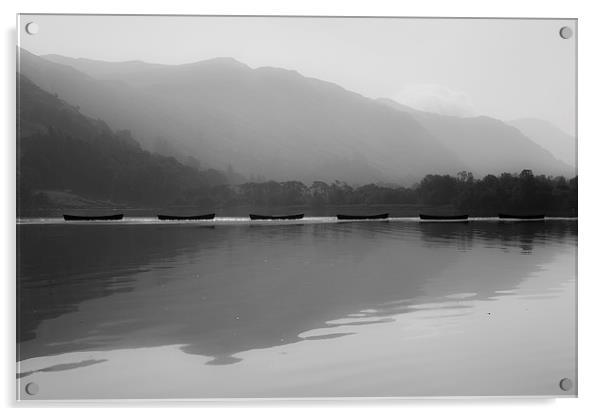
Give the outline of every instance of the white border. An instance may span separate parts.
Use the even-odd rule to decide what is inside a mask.
[[[16,13],[106,13],[157,14],[229,14],[387,16],[506,17],[579,18],[579,160],[580,188],[579,206],[579,399],[449,399],[371,400],[367,399],[292,401],[239,401],[177,402],[180,411],[200,411],[191,408],[199,406],[216,413],[240,410],[250,414],[317,412],[343,411],[347,414],[364,414],[369,411],[398,414],[404,412],[433,414],[443,412],[449,415],[486,414],[496,415],[519,411],[535,415],[578,414],[602,414],[600,403],[597,399],[601,373],[600,360],[601,350],[598,299],[602,291],[602,274],[597,269],[596,259],[601,232],[595,213],[602,207],[600,195],[600,151],[602,108],[600,104],[602,69],[599,43],[602,38],[602,20],[595,1],[519,0],[488,1],[466,0],[426,0],[409,2],[380,0],[287,0],[155,1],[97,0],[93,3],[74,0],[5,0],[0,3],[3,34],[2,80],[4,84],[1,115],[4,132],[2,139],[2,181],[1,228],[2,242],[0,262],[4,265],[2,296],[4,301],[1,351],[4,365],[1,378],[4,407],[32,406],[15,403],[15,350],[14,339],[15,283],[15,226],[14,187],[15,165],[15,74]],[[176,406],[174,402],[111,402],[93,404],[84,412],[105,413],[105,407],[126,406],[120,412],[142,411],[146,413],[165,414],[165,407]],[[68,404],[45,403],[47,413],[81,412],[81,401]],[[152,405],[151,409],[136,410],[128,408]]]

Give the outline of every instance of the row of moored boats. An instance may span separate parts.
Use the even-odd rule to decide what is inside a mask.
[[[469,222],[469,215],[453,215],[449,216],[437,215],[419,214],[420,221],[462,222]],[[114,220],[123,220],[124,214],[114,214],[116,215],[96,216],[63,215],[65,221],[82,221],[103,220],[107,221]],[[215,217],[215,213],[201,215],[189,216],[157,215],[157,219],[165,221],[180,221],[185,220],[192,221],[213,220]],[[387,213],[372,215],[350,215],[340,214],[336,215],[337,219],[345,221],[354,220],[386,220],[390,217]],[[279,216],[252,214],[249,214],[250,220],[300,220],[304,218],[304,214],[284,215]],[[504,220],[545,220],[545,214],[534,214],[524,215],[499,213],[498,218]]]

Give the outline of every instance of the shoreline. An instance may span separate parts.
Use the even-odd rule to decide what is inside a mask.
[[[146,225],[181,225],[185,224],[196,225],[243,224],[324,224],[358,222],[400,222],[429,224],[440,223],[451,224],[449,223],[462,224],[473,222],[527,223],[541,223],[547,221],[578,221],[578,217],[560,216],[555,216],[547,217],[543,220],[501,219],[497,216],[483,217],[471,217],[466,221],[434,221],[422,220],[416,216],[411,216],[389,217],[388,219],[368,220],[339,220],[334,216],[309,216],[302,219],[296,220],[250,220],[249,217],[216,217],[212,220],[160,220],[155,217],[126,217],[122,220],[106,221],[90,221],[68,222],[60,217],[24,217],[16,219],[16,225],[36,225],[67,224],[74,225],[97,224],[124,225],[133,225],[137,224]]]

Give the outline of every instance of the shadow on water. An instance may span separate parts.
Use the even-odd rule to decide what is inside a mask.
[[[235,356],[239,352],[309,340],[317,340],[347,336],[348,332],[303,337],[298,334],[314,329],[340,326],[329,321],[356,315],[345,327],[391,321],[391,315],[412,311],[412,305],[427,304],[449,295],[471,291],[473,299],[489,299],[501,291],[511,291],[529,274],[553,258],[553,252],[537,248],[549,244],[564,244],[567,238],[576,239],[576,222],[526,224],[471,223],[467,224],[373,223],[335,223],[298,226],[225,226],[212,228],[191,226],[61,225],[19,226],[18,315],[19,359],[84,350],[104,350],[178,344],[187,353],[213,357],[209,364],[231,364],[241,360]],[[473,264],[463,273],[448,275],[448,271],[469,252],[478,248],[483,250],[484,261]],[[378,318],[364,323],[360,317]]]

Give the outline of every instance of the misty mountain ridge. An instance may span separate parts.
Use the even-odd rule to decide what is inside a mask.
[[[19,104],[17,116],[18,148],[18,166],[17,173],[19,209],[50,207],[55,203],[50,196],[59,196],[63,199],[61,206],[68,205],[64,198],[70,198],[79,203],[86,198],[93,198],[97,203],[108,204],[119,203],[155,205],[174,204],[191,194],[190,200],[201,200],[206,197],[209,188],[229,183],[227,173],[211,170],[198,170],[181,164],[173,158],[149,153],[141,148],[128,130],[114,131],[104,122],[86,117],[75,107],[38,87],[21,73],[18,77],[18,88]]]
[[[63,57],[53,55],[42,58],[21,50],[20,70],[41,86],[80,108],[83,113],[106,120],[114,129],[131,129],[145,148],[182,158],[186,155],[196,156],[205,167],[224,168],[228,165],[248,176],[252,175],[277,180],[343,180],[351,183],[394,182],[409,184],[429,173],[455,173],[464,169],[479,175],[490,173],[518,172],[525,168],[551,175],[568,174],[571,169],[517,130],[497,120],[486,118],[452,118],[425,113],[402,106],[383,105],[383,101],[370,99],[334,84],[304,76],[295,71],[269,67],[252,68],[231,58],[219,58],[182,65],[147,64],[137,61],[115,63]]]
[[[545,120],[530,118],[523,118],[507,121],[507,123],[519,129],[524,134],[543,147],[547,149],[558,159],[572,167],[576,167],[577,151],[577,139],[572,135],[559,128],[550,122]]]
[[[516,128],[525,136],[539,146],[552,154],[558,160],[567,165],[567,167],[573,169],[576,165],[576,156],[577,144],[575,138],[549,121],[535,118],[523,118],[505,121],[503,123]],[[459,116],[450,116],[419,110],[391,99],[387,98],[379,98],[377,101],[413,115],[417,118],[424,118],[426,117],[448,119],[448,121],[458,118],[465,120],[482,118],[484,120],[489,119],[499,123],[501,120],[486,116],[465,117]]]
[[[110,80],[118,79],[121,74],[126,74],[144,72],[153,69],[175,67],[176,65],[171,65],[145,62],[140,60],[133,60],[113,62],[95,60],[84,58],[72,58],[54,54],[40,55],[40,57],[52,62],[72,67],[77,70],[96,78]],[[178,67],[192,67],[206,65],[227,65],[243,67],[248,67],[247,65],[231,57],[216,57],[206,60],[197,61],[178,65]]]
[[[542,135],[538,136],[538,141],[533,140],[530,135],[515,127],[498,119],[483,115],[472,117],[463,117],[444,115],[422,111],[407,106],[390,99],[378,99],[382,104],[410,114],[418,121],[445,146],[467,165],[471,166],[473,172],[478,175],[484,175],[502,162],[506,168],[506,172],[515,172],[523,169],[527,166],[533,166],[529,169],[550,174],[575,175],[574,170],[571,165],[560,160],[545,147],[546,140]]]

